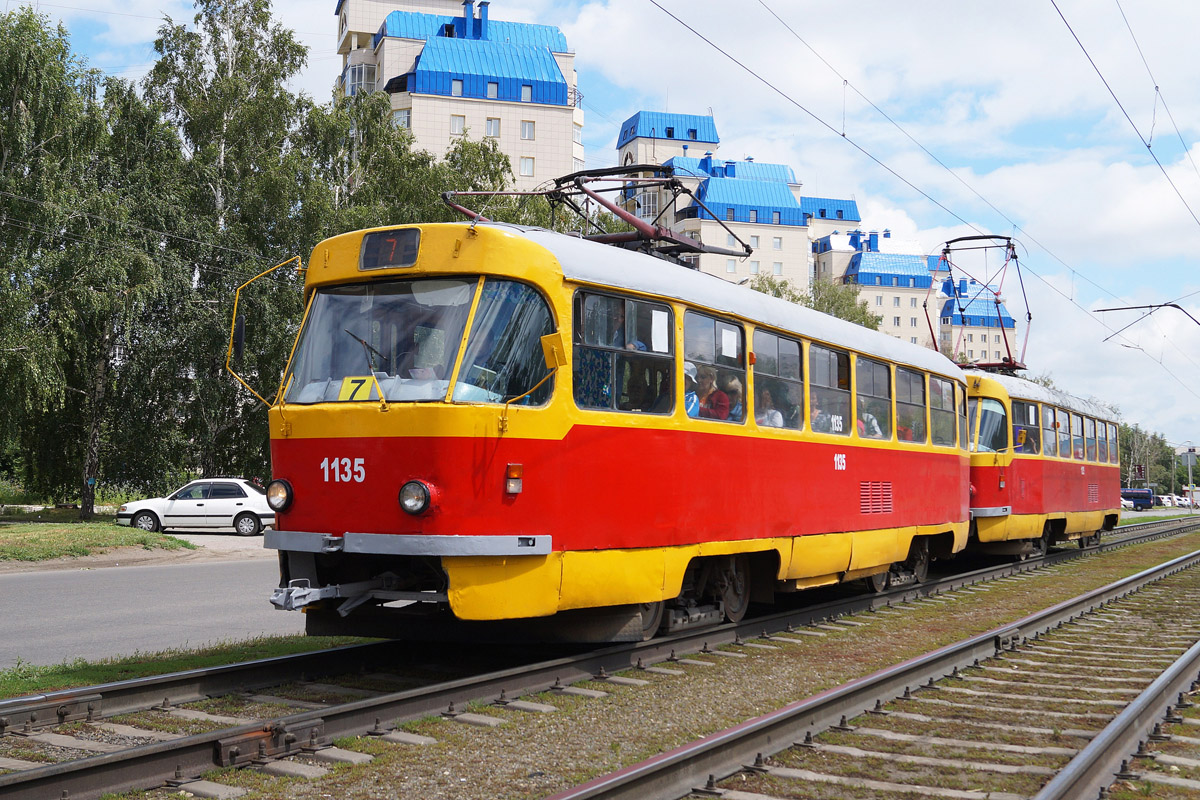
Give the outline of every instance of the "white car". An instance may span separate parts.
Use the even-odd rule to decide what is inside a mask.
[[[234,528],[239,535],[250,536],[259,534],[263,528],[274,524],[276,514],[267,504],[265,490],[250,482],[239,478],[207,478],[191,482],[165,498],[153,498],[124,504],[118,510],[116,520],[118,524],[129,525],[147,531],[155,531],[168,528]]]
[[[1121,501],[1121,506],[1122,510],[1134,510],[1134,505],[1133,501],[1128,499],[1122,498]]]

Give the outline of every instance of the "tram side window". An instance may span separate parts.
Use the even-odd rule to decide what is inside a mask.
[[[956,383],[956,390],[958,398],[959,434],[959,447],[965,451],[968,447],[969,439],[968,430],[967,400],[965,387]]]
[[[1107,425],[1101,421],[1097,423],[1097,437],[1098,453],[1097,460],[1101,463],[1108,463],[1108,457]]]
[[[1083,416],[1076,414],[1071,414],[1071,431],[1073,450],[1073,457],[1078,460],[1084,460],[1084,433]]]
[[[884,439],[891,439],[891,388],[890,371],[887,365],[858,356],[856,360],[856,391],[857,413],[856,427],[859,436],[867,438]]]
[[[689,311],[685,315],[685,358],[697,368],[698,414],[700,418],[735,422],[744,422],[746,405],[744,394],[746,386],[744,332],[740,325]]]
[[[1086,448],[1086,460],[1095,462],[1097,458],[1097,448],[1096,423],[1094,419],[1089,418],[1085,418],[1084,421]]]
[[[535,289],[522,283],[488,278],[484,283],[453,396],[453,401],[503,403],[519,398],[522,405],[541,405],[548,401],[553,391],[554,378],[543,381],[548,372],[540,338],[555,331],[548,305]]]
[[[1071,415],[1066,410],[1058,409],[1058,453],[1061,458],[1071,458],[1072,449],[1071,446],[1070,419]]]
[[[1012,418],[1014,449],[1015,453],[1037,455],[1040,450],[1040,434],[1041,430],[1038,418],[1038,404],[1019,401],[1012,401]]]
[[[1003,404],[993,398],[979,398],[971,400],[972,406],[978,405],[979,412],[977,424],[975,414],[971,414],[972,423],[977,425],[977,442],[974,430],[972,434],[972,450],[980,452],[995,452],[1007,450],[1008,444],[1008,433],[1007,414]]]
[[[954,384],[950,381],[930,375],[931,436],[933,444],[952,447],[955,443],[955,437]]]
[[[1108,426],[1110,447],[1109,445],[1109,463],[1119,464],[1118,441],[1118,429],[1117,425],[1109,422]]]
[[[665,414],[672,413],[674,406],[674,371],[671,311],[666,305],[606,295],[578,292],[574,304],[574,394],[577,405],[582,408]]]
[[[1043,454],[1049,456],[1057,456],[1058,452],[1057,444],[1056,417],[1056,411],[1054,407],[1047,405],[1042,407],[1043,417],[1042,421],[1043,429]]]
[[[850,373],[848,353],[813,345],[810,349],[810,393],[812,406],[809,417],[811,429],[816,432],[833,433],[843,435],[849,435],[850,403]]]
[[[924,374],[901,368],[896,369],[897,437],[900,441],[927,442],[926,427],[925,378]]]
[[[800,430],[803,426],[803,376],[801,366],[801,345],[798,341],[778,336],[763,330],[756,330],[753,336],[755,397],[754,411],[756,422],[763,427],[782,427]]]

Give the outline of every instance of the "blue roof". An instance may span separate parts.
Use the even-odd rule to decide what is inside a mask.
[[[445,25],[455,25],[455,38],[470,41],[481,41],[465,30],[465,19],[463,15],[455,16],[436,15],[417,12],[392,11],[385,19],[374,39],[374,45],[378,45],[380,38],[389,37],[427,40],[444,37]],[[488,19],[486,41],[540,47],[552,52],[564,53],[569,51],[565,36],[556,26],[510,22]]]
[[[1002,302],[997,309],[994,290],[972,281],[964,287],[962,283],[952,286],[957,296],[949,298],[943,305],[940,316],[944,319],[949,318],[952,325],[980,327],[1015,328],[1015,321]]]
[[[713,159],[706,169],[704,165],[706,159],[679,156],[670,158],[663,162],[664,166],[673,166],[676,170],[676,174],[695,177],[732,177],[763,181],[772,181],[793,184],[797,183],[793,169],[787,165],[744,161],[726,162]]]
[[[834,219],[861,222],[861,218],[855,201],[826,198],[803,197],[800,204],[802,212],[807,216],[819,219]]]
[[[880,286],[910,288],[929,288],[932,284],[932,278],[929,274],[926,257],[921,255],[873,252],[856,252],[851,258],[845,274],[848,282],[855,282],[862,286]]]
[[[719,144],[715,123],[712,116],[706,116],[661,112],[639,111],[622,124],[617,146],[619,148],[635,138],[649,138],[713,144]]]
[[[419,93],[451,96],[453,80],[463,80],[462,97],[487,98],[487,83],[498,83],[496,100],[520,101],[522,85],[531,85],[531,102],[566,106],[568,99],[568,85],[551,52],[543,47],[475,40],[448,38],[429,39],[418,58],[413,80],[408,89]]]
[[[756,211],[756,222],[760,224],[772,224],[774,212],[780,213],[779,225],[804,225],[799,205],[787,184],[775,181],[759,181],[740,178],[714,178],[704,180],[697,189],[696,196],[708,206],[720,220],[728,220],[727,211],[732,209],[734,222],[750,222],[750,210]],[[714,218],[700,209],[696,215],[701,218]]]

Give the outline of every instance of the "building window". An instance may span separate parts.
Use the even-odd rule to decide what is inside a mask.
[[[876,299],[875,305],[877,306],[881,306],[884,304],[882,303],[883,297],[881,296],[876,296],[875,301]]]
[[[465,116],[461,115],[452,115],[450,118],[450,131],[451,135],[463,135],[465,132]]]
[[[972,342],[973,340],[973,334],[969,333],[968,333],[966,337],[966,338],[968,342]]]
[[[674,138],[674,128],[670,126],[665,128],[665,134],[666,138]]]
[[[782,262],[773,262],[773,274],[777,276],[781,276],[783,272],[783,266]]]
[[[535,121],[523,120],[521,123],[521,140],[535,140]]]
[[[751,247],[755,249],[759,248],[759,236],[755,235],[751,235]]]
[[[994,338],[994,342],[998,344],[999,342],[1000,344],[1000,337],[999,335],[995,335]]]
[[[893,323],[894,327],[900,327],[901,323],[901,318],[897,316],[893,317]]]
[[[910,337],[910,343],[915,344],[918,342],[917,337]]]
[[[697,140],[698,132],[697,134],[697,129],[688,129],[688,138],[691,140]]]
[[[393,112],[393,121],[397,128],[398,127],[407,129],[411,128],[411,109],[400,109]]]
[[[898,296],[894,296],[893,299],[893,306],[895,307],[899,307],[900,305],[900,299],[902,299]]]
[[[970,359],[974,359],[974,353],[972,349],[968,349],[968,358]]]
[[[727,273],[737,273],[736,263],[736,259],[727,259],[726,265],[726,269]]]
[[[917,307],[917,299],[916,297],[912,297],[911,299],[910,297],[910,307],[915,308]]]
[[[359,64],[346,69],[344,83],[344,91],[347,96],[354,96],[360,93],[369,93],[375,91],[376,79],[376,66],[372,64]]]
[[[756,275],[759,274],[760,262],[758,261],[750,261],[750,270],[752,275]]]
[[[837,219],[843,219],[843,210],[837,210],[836,215]]]
[[[636,204],[638,216],[644,220],[651,221],[657,219],[659,212],[659,196],[657,192],[652,190],[640,193],[637,197]]]
[[[749,222],[753,223],[757,223],[757,209],[750,209],[749,214]]]
[[[782,237],[773,237],[773,250],[783,250],[783,243]]]
[[[460,79],[454,79],[452,82],[452,96],[459,97],[463,96],[463,81]]]
[[[772,224],[781,224],[781,212],[776,211],[772,213]]]
[[[536,160],[532,157],[520,157],[520,176],[525,177],[530,177],[534,176],[534,162]]]
[[[487,92],[486,96],[490,99],[494,99],[498,98],[498,82],[487,82]]]
[[[498,138],[500,135],[500,118],[487,118],[486,122],[485,133],[486,137]]]
[[[910,317],[910,327],[917,327],[917,318],[915,317]]]
[[[573,158],[573,170],[576,172],[584,170],[586,168],[586,164],[583,159]]]
[[[583,130],[581,125],[577,124],[573,126],[573,139],[574,143],[579,144],[583,144],[582,134],[582,130]]]
[[[725,216],[726,221],[734,221],[735,217],[735,213],[733,208],[727,208],[726,211],[726,218]]]
[[[823,209],[819,209],[819,217],[823,219],[826,218],[826,209],[821,208]]]
[[[526,84],[521,86],[521,102],[532,102],[532,85]]]
[[[951,324],[951,318],[945,317],[940,320],[942,324],[947,326]]]
[[[994,358],[998,361],[1000,360],[1001,356],[999,351],[995,351],[994,354]]]

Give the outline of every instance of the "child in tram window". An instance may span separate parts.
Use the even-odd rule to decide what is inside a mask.
[[[728,419],[734,421],[741,421],[744,415],[743,392],[741,381],[737,376],[729,376],[723,383],[722,389],[729,399],[729,410]]]

